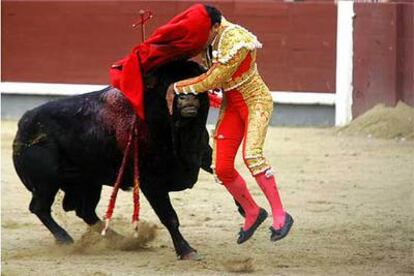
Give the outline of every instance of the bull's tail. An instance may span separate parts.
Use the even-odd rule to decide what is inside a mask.
[[[30,177],[28,177],[25,173],[25,171],[24,166],[25,168],[24,160],[26,155],[27,147],[28,149],[28,144],[24,141],[21,129],[19,127],[19,129],[16,134],[12,147],[13,147],[12,152],[12,157],[15,170],[20,179],[24,185],[29,191],[34,192],[35,188],[33,183],[31,183]]]
[[[36,189],[36,184],[34,183],[33,176],[40,173],[42,171],[50,172],[57,167],[48,168],[51,157],[55,155],[54,148],[49,146],[45,147],[46,143],[50,144],[47,134],[36,122],[36,112],[29,111],[21,118],[18,124],[18,130],[14,139],[12,149],[12,156],[14,167],[19,177],[27,189],[33,193]],[[42,162],[35,161],[37,160],[42,160]]]
[[[28,190],[33,193],[35,190],[35,186],[31,182],[29,177],[28,177],[24,174],[24,170],[22,169],[22,165],[20,161],[20,156],[14,155],[13,156],[13,161],[16,172],[19,177],[21,181]]]

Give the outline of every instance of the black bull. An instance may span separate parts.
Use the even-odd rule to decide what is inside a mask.
[[[73,243],[71,236],[51,217],[51,209],[55,196],[59,189],[64,191],[63,207],[65,211],[73,211],[90,226],[100,222],[95,210],[100,198],[102,185],[113,186],[123,155],[123,151],[134,116],[133,111],[126,99],[118,90],[109,87],[104,90],[67,98],[47,103],[25,113],[19,122],[18,129],[13,146],[13,159],[16,170],[22,182],[33,195],[29,208],[52,233],[59,243]],[[163,67],[150,75],[144,77],[145,89],[145,123],[139,121],[139,166],[142,191],[161,221],[170,232],[177,255],[182,258],[194,255],[195,251],[182,236],[179,230],[179,220],[170,200],[169,192],[191,188],[197,180],[200,167],[211,173],[211,149],[208,143],[208,133],[205,127],[209,105],[207,94],[175,99],[173,117],[168,114],[165,97],[166,89],[172,82],[198,75],[203,71],[195,62],[174,62]],[[130,161],[120,189],[129,190],[133,183],[133,167]]]

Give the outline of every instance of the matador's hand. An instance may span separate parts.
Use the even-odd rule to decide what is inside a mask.
[[[173,86],[173,84],[172,84],[168,87],[166,95],[166,99],[168,110],[170,115],[172,115],[173,111],[173,104],[175,93]]]

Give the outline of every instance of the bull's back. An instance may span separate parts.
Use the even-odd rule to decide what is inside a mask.
[[[105,129],[100,121],[99,116],[103,107],[102,95],[104,91],[90,93],[49,102],[26,112],[19,121],[18,128],[13,145],[13,158],[16,170],[23,182],[24,174],[36,168],[46,174],[55,174],[48,170],[38,167],[46,157],[54,161],[49,164],[59,175],[60,181],[67,182],[84,182],[91,179],[111,182],[120,158],[120,153],[115,140],[110,130]]]
[[[13,145],[13,154],[17,155],[23,150],[31,146],[47,141],[51,141],[55,139],[59,139],[59,135],[66,136],[71,135],[72,130],[80,127],[84,128],[88,116],[81,115],[79,111],[83,109],[84,101],[86,94],[84,95],[76,96],[48,102],[24,113],[24,114],[18,123],[18,128]]]

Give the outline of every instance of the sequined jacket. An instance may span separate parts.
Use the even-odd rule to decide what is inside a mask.
[[[176,93],[192,93],[196,94],[219,88],[225,91],[236,89],[243,94],[250,94],[256,92],[260,94],[266,94],[266,97],[270,97],[269,91],[257,71],[256,60],[256,49],[263,47],[254,35],[241,26],[232,23],[223,18],[216,37],[209,48],[202,53],[204,65],[208,68],[208,71],[200,76],[180,81],[174,84],[174,89]]]

